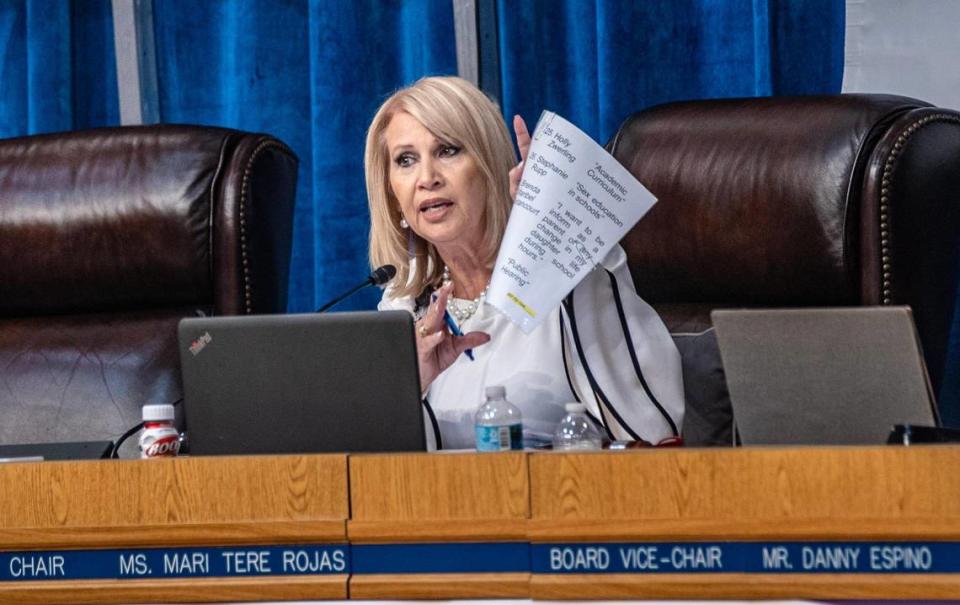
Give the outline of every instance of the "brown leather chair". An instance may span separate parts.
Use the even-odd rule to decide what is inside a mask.
[[[208,127],[154,126],[116,128],[0,140],[0,444],[114,439],[139,421],[142,404],[173,402],[181,397],[176,336],[177,321],[184,316],[281,312],[285,310],[293,207],[298,161],[290,149],[272,136]],[[125,447],[124,455],[136,455],[135,447]]]
[[[651,108],[629,117],[609,145],[614,155],[661,200],[624,240],[639,293],[656,307],[672,331],[696,333],[710,326],[709,311],[720,307],[911,305],[934,388],[941,384],[956,296],[960,231],[960,114],[896,95],[850,95],[681,102]]]

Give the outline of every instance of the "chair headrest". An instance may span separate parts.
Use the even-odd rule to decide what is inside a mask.
[[[842,95],[815,97],[785,97],[682,102],[655,107],[630,116],[610,144],[613,153],[660,201],[623,241],[640,294],[653,303],[707,303],[719,305],[830,305],[855,304],[859,297],[859,208],[864,169],[872,147],[890,122],[912,109],[929,105],[919,100],[887,95]]]
[[[211,300],[211,212],[226,151],[242,133],[216,128],[182,126],[121,127],[19,138],[0,141],[0,295],[0,315],[185,304]]]

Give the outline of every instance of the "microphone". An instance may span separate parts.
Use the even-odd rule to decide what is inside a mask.
[[[390,281],[396,274],[396,270],[395,266],[387,264],[377,268],[371,272],[365,281],[354,287],[337,297],[317,309],[316,313],[322,313],[356,292],[368,286],[377,286],[382,285]]]
[[[368,276],[369,285],[379,286],[388,282],[394,278],[396,274],[396,267],[388,264],[377,268]]]

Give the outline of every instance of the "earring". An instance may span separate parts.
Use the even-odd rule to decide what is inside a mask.
[[[409,228],[409,224],[406,220],[405,218],[401,217],[399,224],[402,229],[407,229]]]
[[[408,258],[412,259],[416,257],[416,253],[417,245],[416,238],[414,232],[410,229],[407,230],[408,240],[407,244],[408,252]]]

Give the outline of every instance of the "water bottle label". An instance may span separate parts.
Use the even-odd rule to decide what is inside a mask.
[[[477,451],[494,451],[521,450],[523,446],[522,441],[522,424],[518,424],[499,426],[487,426],[479,425],[475,426]]]

